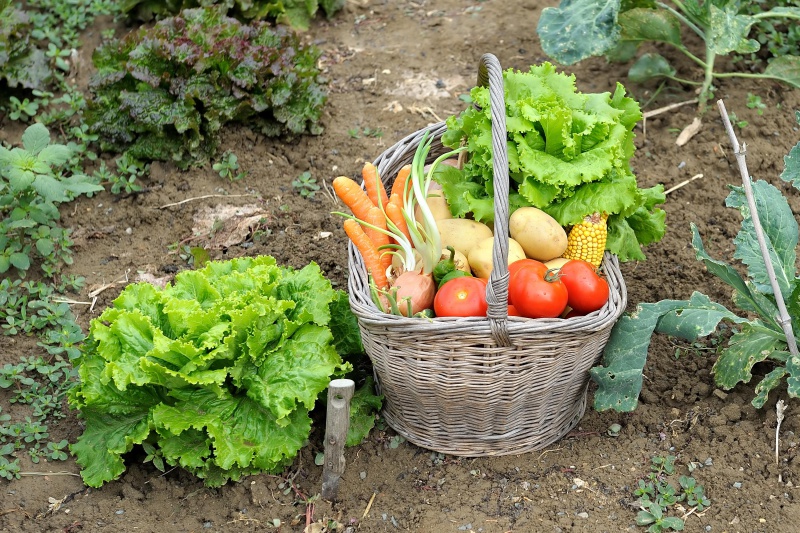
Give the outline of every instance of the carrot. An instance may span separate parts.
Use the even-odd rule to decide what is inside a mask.
[[[404,200],[405,185],[410,175],[411,171],[411,165],[406,165],[401,168],[394,182],[391,191],[390,200],[391,202],[391,196],[398,195],[401,200]],[[399,205],[399,207],[403,207],[402,201]]]
[[[362,170],[362,175],[367,193],[367,194],[373,205],[378,206],[385,207],[389,200],[383,184],[378,174],[377,169],[372,163],[366,162]],[[381,202],[379,205],[379,197]]]
[[[380,289],[384,289],[388,288],[388,281],[386,277],[386,271],[384,267],[383,269],[381,256],[379,251],[358,222],[352,219],[348,219],[344,223],[345,232],[352,241],[361,254],[365,264],[368,273],[371,274],[376,285]]]
[[[407,224],[403,215],[402,206],[402,199],[397,195],[393,193],[385,209],[387,217],[396,225],[410,242],[410,236]]]
[[[365,192],[355,181],[348,177],[344,176],[339,176],[333,180],[332,185],[336,194],[350,209],[355,217],[365,221],[369,212],[374,206]]]
[[[384,230],[387,230],[385,214],[378,206],[374,206],[367,215],[365,222]],[[364,231],[370,238],[376,248],[390,244],[390,238],[386,234],[366,226]],[[379,249],[379,253],[382,253],[381,258],[381,263],[384,267],[384,270],[391,265],[391,254],[385,253]]]

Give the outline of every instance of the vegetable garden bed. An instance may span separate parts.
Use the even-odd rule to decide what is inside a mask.
[[[138,447],[125,456],[127,469],[119,480],[88,490],[73,459],[22,457],[20,479],[0,480],[0,531],[256,531],[302,531],[308,516],[321,528],[357,531],[636,531],[636,490],[655,468],[663,481],[680,488],[679,476],[692,476],[703,489],[711,505],[684,518],[686,531],[785,531],[800,518],[795,500],[799,483],[800,405],[779,385],[760,410],[751,405],[754,384],[774,367],[756,364],[752,382],[726,391],[715,385],[712,367],[731,330],[723,329],[694,343],[658,335],[652,338],[637,410],[625,414],[588,410],[576,429],[544,450],[517,456],[471,459],[436,454],[403,441],[380,421],[364,443],[346,450],[347,465],[336,504],[318,500],[322,468],[314,462],[323,445],[319,424],[295,460],[277,474],[246,475],[215,489],[179,468],[160,472],[146,450]],[[461,111],[481,53],[493,52],[505,67],[525,69],[546,59],[534,30],[542,8],[556,2],[384,2],[361,0],[348,2],[331,20],[316,18],[303,40],[316,42],[329,95],[320,115],[321,136],[267,137],[238,123],[220,129],[218,155],[203,166],[183,171],[169,162],[151,162],[149,176],[136,179],[142,190],[111,189],[61,205],[61,226],[73,228],[74,260],[64,271],[86,279],[84,287],[66,296],[83,332],[133,280],[164,281],[204,260],[201,249],[213,260],[270,254],[278,264],[300,269],[314,260],[336,289],[347,284],[347,238],[333,212],[344,208],[325,193],[335,175],[359,176],[362,166],[404,136]],[[731,258],[742,215],[725,205],[729,184],[740,185],[733,153],[715,109],[702,116],[703,128],[682,148],[675,144],[676,136],[698,113],[690,104],[649,118],[634,129],[636,153],[631,165],[641,187],[684,185],[666,195],[666,233],[662,241],[644,247],[646,261],[621,263],[631,311],[637,303],[688,299],[695,290],[732,309],[730,290],[705,270],[691,245],[693,222],[710,257]],[[736,114],[736,133],[747,145],[749,172],[778,188],[796,217],[800,210],[800,193],[779,178],[784,157],[800,138],[794,110],[800,110],[800,92],[774,81],[719,79],[714,93]],[[568,67],[582,92],[613,92],[619,80],[647,111],[694,98],[692,87],[654,82],[638,85],[627,80],[628,65],[608,64],[600,57]],[[80,68],[71,74],[85,88],[91,72],[90,52],[100,44],[102,30],[128,31],[105,18],[81,35]],[[0,368],[43,351],[31,335],[1,336]],[[73,411],[49,424],[47,442],[76,442],[84,429]],[[4,116],[0,122],[0,140],[16,144],[27,125]],[[652,45],[686,76],[700,76],[689,59]],[[224,152],[235,153],[242,179],[232,181],[220,176]],[[0,414],[21,415],[23,406],[8,403],[17,392],[0,388]],[[775,457],[776,399],[789,403],[781,428],[778,463]],[[720,72],[742,68],[748,60],[716,57]],[[684,501],[668,513],[680,517],[693,507]],[[674,474],[657,460],[676,456]]]

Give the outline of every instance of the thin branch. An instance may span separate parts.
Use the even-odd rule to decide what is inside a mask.
[[[777,281],[763,229],[761,225],[753,194],[750,176],[746,166],[745,156],[746,152],[746,145],[740,146],[724,104],[723,100],[718,100],[718,107],[733,148],[740,171],[751,217],[761,252],[764,259],[767,272],[772,287],[779,313],[777,320],[781,326],[785,335],[790,353],[794,356],[799,355],[796,339],[794,335],[790,316],[787,310],[781,290]]]
[[[705,176],[702,174],[696,174],[690,178],[681,182],[674,186],[664,192],[665,196],[685,186],[695,180]]]
[[[210,194],[203,196],[188,198],[178,202],[163,205],[158,207],[158,209],[164,209],[170,207],[178,206],[192,201],[210,198],[225,197],[225,198],[242,197],[258,197],[254,194],[239,194],[235,195],[219,194]]]

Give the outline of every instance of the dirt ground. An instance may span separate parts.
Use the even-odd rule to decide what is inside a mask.
[[[343,530],[362,533],[402,530],[430,532],[482,532],[637,531],[634,487],[649,471],[651,456],[677,455],[678,473],[688,475],[690,462],[704,465],[691,473],[704,486],[712,506],[686,517],[686,532],[795,532],[800,521],[798,444],[800,432],[800,403],[792,399],[782,426],[779,464],[775,458],[775,400],[787,397],[783,387],[761,411],[750,406],[753,384],[725,392],[716,390],[710,373],[714,353],[656,336],[651,347],[639,409],[630,414],[587,412],[577,428],[547,449],[518,456],[467,459],[441,455],[398,440],[391,428],[376,429],[364,444],[346,451],[347,466],[336,502],[306,501],[320,492],[321,470],[313,458],[323,445],[318,432],[283,476],[259,475],[212,490],[177,468],[162,475],[135,450],[121,479],[94,490],[83,486],[74,461],[22,465],[24,471],[42,473],[0,484],[0,532],[99,532],[302,531],[310,514],[320,530],[335,519]],[[127,196],[100,195],[71,204],[63,211],[64,223],[75,230],[76,254],[70,273],[86,276],[87,286],[77,300],[106,283],[93,309],[74,307],[83,328],[113,300],[125,284],[147,274],[161,278],[188,267],[174,243],[213,247],[212,258],[267,254],[295,268],[316,260],[333,282],[345,288],[347,275],[346,239],[332,199],[322,190],[304,199],[290,183],[304,171],[327,184],[338,174],[357,176],[364,161],[371,160],[402,137],[464,109],[458,97],[474,85],[480,55],[494,52],[503,66],[523,69],[544,59],[535,31],[541,8],[556,2],[512,0],[352,0],[332,21],[316,21],[307,37],[321,48],[330,92],[322,135],[289,141],[264,138],[241,126],[229,129],[223,147],[236,153],[247,178],[234,182],[220,178],[210,167],[183,172],[168,164],[154,164],[144,192]],[[647,261],[622,265],[630,305],[667,298],[686,298],[696,289],[725,304],[729,292],[706,273],[691,249],[689,223],[697,224],[711,256],[730,259],[741,215],[723,205],[730,183],[738,183],[738,171],[716,109],[703,116],[703,129],[684,147],[675,146],[676,134],[698,114],[691,104],[647,120],[646,131],[638,126],[634,167],[642,188],[661,183],[668,189],[698,174],[704,175],[667,195],[667,237],[646,249]],[[719,83],[716,96],[749,125],[739,131],[751,173],[782,188],[796,213],[800,212],[800,193],[778,180],[785,154],[800,138],[794,112],[800,108],[800,92],[772,82],[728,79]],[[264,221],[240,244],[225,246],[193,237],[195,219],[218,207],[253,210]],[[584,92],[610,91],[627,70],[598,58],[570,68]],[[31,345],[27,340],[1,339],[0,364],[17,362]],[[646,110],[693,98],[690,90],[670,84]],[[54,437],[76,440],[81,423],[72,415],[51,428]],[[641,103],[650,101],[655,86],[626,85]],[[758,94],[766,105],[762,115],[745,106],[748,93]],[[679,63],[685,77],[701,75],[688,63]],[[623,427],[616,438],[606,433],[613,422]],[[677,346],[688,348],[676,359]],[[284,490],[290,478],[296,490]]]

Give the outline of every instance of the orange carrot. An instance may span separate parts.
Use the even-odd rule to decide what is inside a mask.
[[[365,192],[355,181],[348,177],[344,176],[339,176],[333,180],[332,185],[336,194],[351,210],[354,216],[365,221],[369,212],[374,206]]]
[[[383,211],[375,205],[367,215],[365,222],[384,230],[387,229],[385,216]],[[377,249],[390,243],[390,238],[386,234],[365,226],[364,231],[370,238]],[[384,267],[384,270],[391,265],[391,254],[387,253],[379,249],[379,253],[381,253],[381,263]]]
[[[364,261],[368,273],[372,275],[376,285],[380,289],[384,289],[388,288],[388,281],[386,277],[386,271],[382,264],[380,252],[357,221],[349,219],[344,222],[344,228],[346,233],[360,252]]]
[[[385,207],[389,200],[384,186],[378,174],[377,169],[372,163],[366,162],[362,170],[362,176],[368,196],[375,207],[379,205],[378,198],[381,202],[380,206]]]
[[[402,201],[404,198],[405,185],[410,175],[411,171],[411,165],[406,165],[401,168],[393,184],[391,191],[391,196],[397,194]],[[399,205],[400,208],[404,207],[402,202]]]
[[[404,234],[406,238],[410,240],[410,236],[407,224],[404,218],[402,208],[402,199],[398,195],[393,193],[387,206],[385,211],[387,216],[400,230]]]

